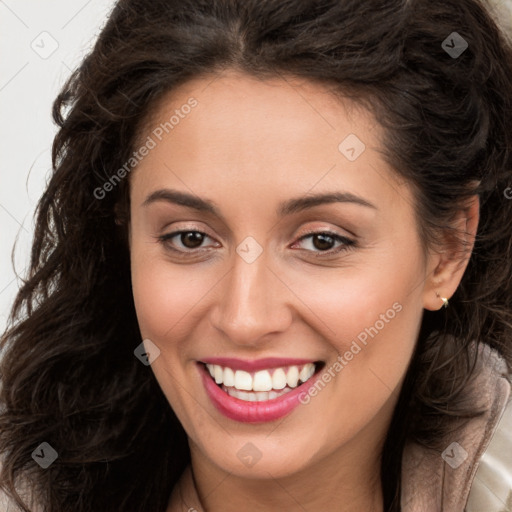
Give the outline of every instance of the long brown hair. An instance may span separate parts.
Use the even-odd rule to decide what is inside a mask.
[[[0,419],[1,486],[25,512],[31,507],[14,493],[26,485],[34,501],[50,512],[163,512],[175,483],[189,460],[187,438],[151,371],[132,354],[141,341],[132,295],[126,231],[129,200],[127,176],[100,199],[96,191],[130,159],[145,119],[164,94],[191,78],[232,68],[260,78],[294,76],[322,83],[367,107],[386,130],[382,153],[392,166],[413,187],[418,228],[426,247],[435,245],[448,231],[449,222],[468,197],[478,193],[481,202],[480,221],[474,250],[460,285],[447,310],[424,313],[421,331],[384,447],[381,472],[386,512],[399,511],[401,453],[407,438],[435,447],[443,428],[438,419],[448,415],[463,417],[478,414],[463,392],[473,370],[470,342],[485,342],[500,353],[512,368],[512,200],[506,198],[512,184],[512,49],[483,4],[473,0],[120,0],[115,6],[94,47],[63,88],[54,103],[53,116],[59,127],[53,146],[53,174],[39,202],[29,272],[14,302],[6,332],[2,336]],[[58,452],[58,458],[45,470],[33,462],[31,452],[46,441]],[[458,56],[449,55],[443,41],[455,31],[469,46]],[[444,335],[454,336],[448,345]]]

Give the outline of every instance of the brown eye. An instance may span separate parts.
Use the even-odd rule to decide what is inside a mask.
[[[317,256],[326,256],[348,250],[356,245],[354,241],[338,234],[329,232],[310,232],[300,238],[298,242],[300,242],[306,250]]]
[[[181,243],[187,248],[192,249],[199,247],[202,243],[204,239],[204,234],[196,231],[190,231],[181,233],[180,238]]]
[[[335,241],[333,237],[325,234],[317,234],[312,237],[313,246],[318,249],[322,251],[331,249]]]
[[[181,253],[192,252],[196,249],[203,249],[202,245],[205,239],[210,238],[207,234],[196,230],[180,230],[157,237],[162,244],[168,249]],[[206,250],[207,246],[204,247]]]

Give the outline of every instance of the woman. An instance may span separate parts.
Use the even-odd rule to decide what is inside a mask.
[[[3,489],[21,510],[78,511],[269,511],[273,510],[394,511],[510,511],[512,464],[510,377],[512,365],[512,202],[506,197],[512,181],[512,48],[485,6],[477,1],[269,1],[254,0],[164,1],[122,0],[117,3],[94,48],[57,97],[53,115],[60,128],[53,147],[54,173],[39,203],[30,274],[13,305],[10,328],[2,337],[0,443]]]

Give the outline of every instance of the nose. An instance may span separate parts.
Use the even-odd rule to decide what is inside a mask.
[[[219,289],[219,298],[212,309],[211,318],[213,326],[234,343],[242,345],[261,345],[265,337],[285,331],[292,322],[292,314],[290,301],[293,295],[279,277],[277,273],[269,268],[265,252],[255,261],[249,264],[236,254],[233,268],[222,281],[223,285]]]

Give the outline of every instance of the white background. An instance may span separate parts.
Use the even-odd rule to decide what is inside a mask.
[[[33,230],[33,215],[36,204],[43,191],[51,166],[51,145],[56,129],[51,118],[51,106],[62,85],[91,47],[114,4],[113,0],[0,0],[0,231],[0,333],[4,330],[7,316],[18,288],[16,273],[22,277],[29,262],[29,253]],[[11,254],[16,237],[18,240],[15,253],[15,271],[11,262]]]
[[[33,215],[35,206],[44,188],[51,166],[51,143],[56,130],[51,119],[51,105],[65,80],[90,48],[114,4],[114,0],[0,0],[0,227],[0,333],[4,330],[6,318],[18,287],[17,274],[23,276],[29,261],[30,246],[33,230]],[[490,0],[504,10],[499,17],[502,23],[512,28],[512,0]],[[15,271],[11,262],[11,253],[16,237],[18,241],[15,254]],[[56,50],[48,56],[57,44]]]

